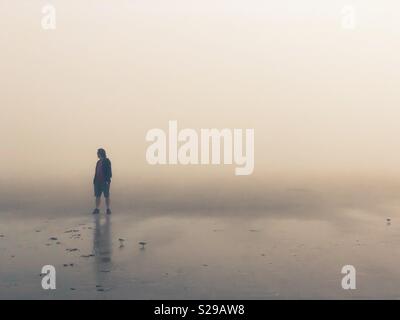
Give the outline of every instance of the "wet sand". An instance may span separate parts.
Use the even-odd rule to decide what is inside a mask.
[[[341,299],[400,298],[400,263],[398,258],[400,241],[400,216],[391,216],[389,223],[381,213],[376,215],[359,210],[351,210],[341,215],[321,218],[296,216],[279,216],[270,212],[253,216],[247,212],[232,216],[226,214],[222,217],[216,212],[192,214],[188,218],[183,214],[153,214],[147,218],[132,212],[120,212],[108,217],[103,213],[98,216],[82,213],[81,217],[31,218],[3,214],[0,219],[0,299],[252,299]],[[357,272],[357,290],[343,290],[341,286],[341,267],[348,264],[355,265]],[[57,272],[57,290],[46,290],[41,289],[41,267],[48,264],[54,265]]]

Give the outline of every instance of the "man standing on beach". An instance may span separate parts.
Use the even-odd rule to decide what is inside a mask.
[[[97,155],[99,159],[96,164],[95,175],[93,181],[94,186],[95,202],[95,208],[93,214],[100,214],[99,208],[101,200],[101,194],[104,194],[105,201],[107,209],[106,213],[111,215],[110,202],[110,186],[112,174],[111,165],[111,161],[107,158],[105,149],[101,148],[97,150]]]

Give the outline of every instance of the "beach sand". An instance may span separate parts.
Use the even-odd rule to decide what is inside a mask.
[[[400,240],[400,216],[392,216],[389,223],[385,217],[353,209],[339,216],[321,218],[291,215],[285,216],[275,215],[271,212],[253,215],[248,212],[233,215],[208,212],[191,213],[188,217],[184,213],[154,214],[148,217],[130,212],[116,212],[107,217],[103,212],[97,216],[86,213],[72,217],[44,217],[26,218],[4,213],[0,219],[0,299],[307,299],[400,298],[400,272],[398,256]],[[342,290],[342,266],[351,264],[357,269],[357,290]],[[41,268],[45,265],[53,265],[56,269],[56,290],[43,290],[41,286]],[[144,246],[138,242],[147,242]]]

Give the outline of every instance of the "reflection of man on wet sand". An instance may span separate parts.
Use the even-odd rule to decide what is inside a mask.
[[[102,275],[106,275],[107,273],[111,271],[112,264],[112,260],[111,229],[111,224],[110,217],[106,215],[104,223],[101,223],[99,215],[95,215],[95,224],[93,242],[93,252],[95,255],[95,271],[97,283],[100,287],[99,286],[98,292],[103,290],[102,286],[105,279]]]

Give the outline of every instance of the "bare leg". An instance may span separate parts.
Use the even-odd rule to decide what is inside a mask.
[[[110,209],[110,197],[105,197],[106,208],[109,209]]]
[[[95,200],[95,205],[96,209],[99,209],[101,201],[101,198],[100,197],[96,197]]]

